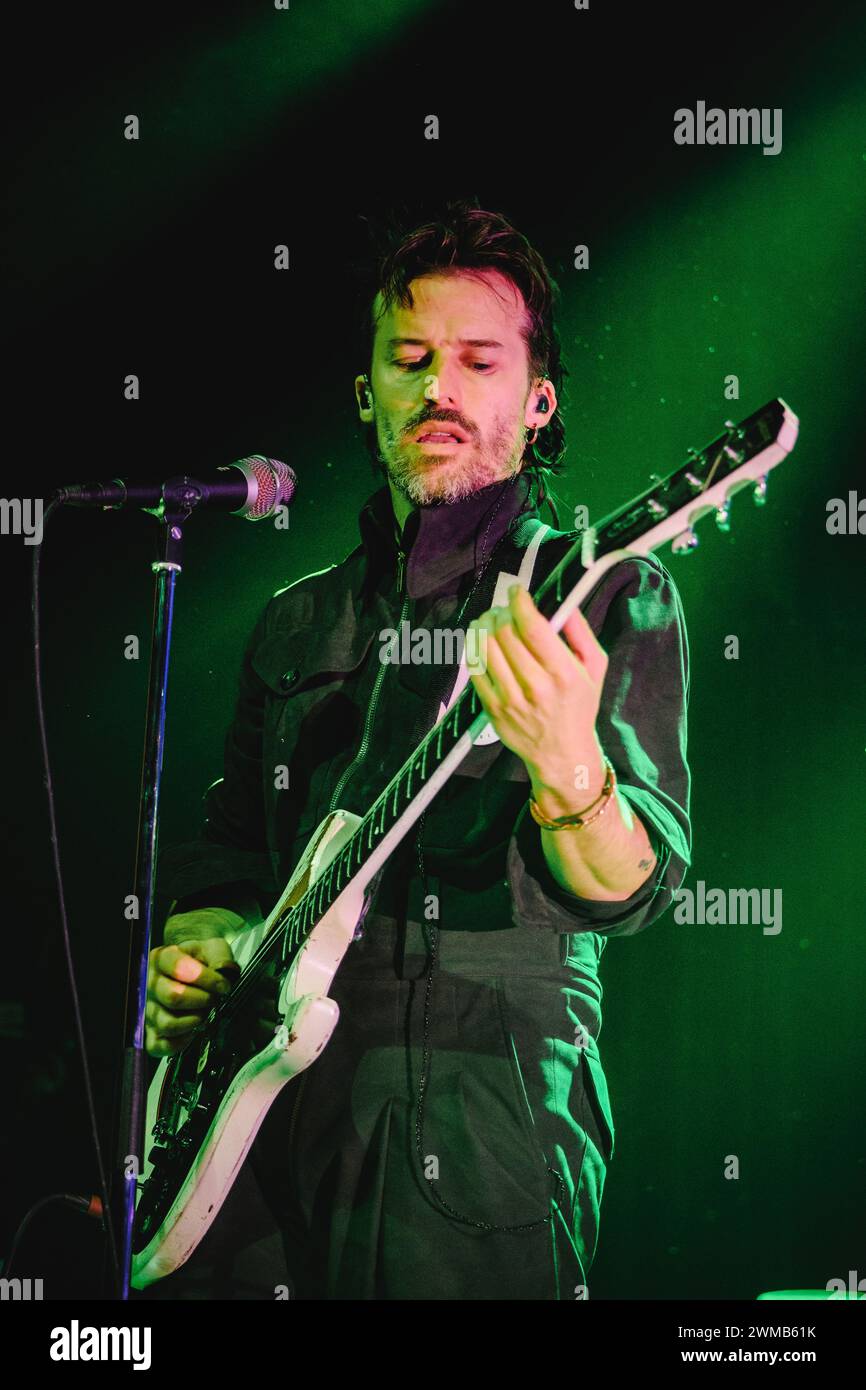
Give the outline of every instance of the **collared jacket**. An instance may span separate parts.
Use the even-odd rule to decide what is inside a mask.
[[[536,485],[523,474],[457,503],[413,511],[398,543],[389,493],[384,487],[366,503],[359,517],[361,542],[343,561],[281,589],[265,605],[244,650],[235,715],[226,736],[223,776],[205,791],[204,822],[197,839],[162,850],[158,886],[177,901],[176,911],[204,905],[237,906],[253,893],[264,912],[270,909],[317,825],[331,808],[363,814],[434,722],[455,681],[458,651],[449,664],[386,660],[389,632],[454,629],[457,616],[461,630],[490,606],[499,570],[516,574],[530,535],[527,518],[537,518]],[[681,603],[672,578],[656,557],[633,557],[610,567],[582,608],[609,659],[596,727],[603,750],[615,769],[620,792],[642,820],[659,859],[655,871],[629,900],[614,903],[582,899],[559,887],[546,866],[538,828],[528,813],[528,775],[522,760],[498,742],[473,748],[391,859],[373,904],[376,914],[420,920],[418,904],[430,891],[438,895],[441,930],[522,930],[560,933],[563,959],[583,973],[587,987],[587,1026],[595,1036],[600,1025],[597,967],[607,938],[645,930],[669,906],[690,862],[689,775],[686,759],[688,649]],[[577,533],[550,530],[537,552],[532,591],[574,544]],[[572,582],[584,572],[576,562]]]

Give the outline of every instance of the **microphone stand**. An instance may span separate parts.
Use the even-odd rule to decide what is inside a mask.
[[[182,570],[183,525],[200,499],[185,477],[177,477],[165,483],[161,505],[149,511],[164,525],[161,557],[152,563],[155,585],[134,881],[138,911],[131,921],[119,1098],[113,1127],[114,1157],[109,1185],[113,1227],[118,1246],[119,1289],[116,1284],[109,1259],[105,1265],[105,1297],[129,1300],[136,1200],[140,1173],[143,1169],[147,1086],[147,1055],[144,1050],[146,993],[155,888],[159,814],[172,623],[176,581]]]

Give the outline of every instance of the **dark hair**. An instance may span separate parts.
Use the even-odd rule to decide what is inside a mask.
[[[405,216],[392,211],[387,220],[376,222],[371,218],[365,218],[373,240],[373,276],[369,267],[356,272],[360,282],[357,311],[361,351],[368,372],[372,357],[375,329],[373,309],[376,295],[381,293],[384,312],[395,302],[412,308],[410,282],[417,278],[448,271],[494,269],[508,277],[520,290],[528,313],[528,324],[524,331],[531,377],[549,378],[560,398],[567,370],[562,363],[560,341],[554,319],[554,307],[560,292],[536,249],[503,215],[480,208],[477,198],[459,198],[447,202],[442,217],[411,227]],[[544,474],[561,473],[565,451],[565,426],[559,407],[525,452],[526,468],[534,470],[542,483]],[[376,457],[375,431],[371,428],[365,432],[372,456]]]

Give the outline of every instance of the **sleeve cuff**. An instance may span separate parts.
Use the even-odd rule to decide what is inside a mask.
[[[581,898],[565,889],[554,879],[548,867],[541,844],[541,834],[528,812],[528,802],[520,813],[508,849],[508,876],[512,894],[514,923],[519,926],[529,926],[562,933],[616,929],[619,936],[633,934],[647,926],[669,906],[670,898],[665,886],[671,870],[672,851],[654,825],[642,817],[658,860],[655,871],[628,899],[612,902]]]

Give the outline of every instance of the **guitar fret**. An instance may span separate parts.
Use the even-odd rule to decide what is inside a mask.
[[[786,444],[779,448],[783,456],[794,443],[797,423],[776,400],[735,427],[726,422],[727,433],[700,452],[692,451],[690,461],[618,510],[601,519],[590,536],[580,534],[533,593],[539,609],[543,600],[561,599],[576,577],[573,570],[585,571],[583,561],[603,558],[610,550],[634,544],[650,532],[649,550],[676,536],[675,525],[688,526],[689,506],[697,493],[705,493],[716,503],[721,490],[715,484],[744,471],[750,479],[758,476],[752,461],[778,441],[783,423],[787,425]],[[468,682],[447,713],[427,734],[377,799],[327,871],[303,898],[299,913],[292,918],[293,935],[316,921],[349,881],[427,781],[432,770],[446,760],[484,710],[472,683]],[[670,523],[666,538],[663,517]],[[779,459],[768,462],[767,472]]]

